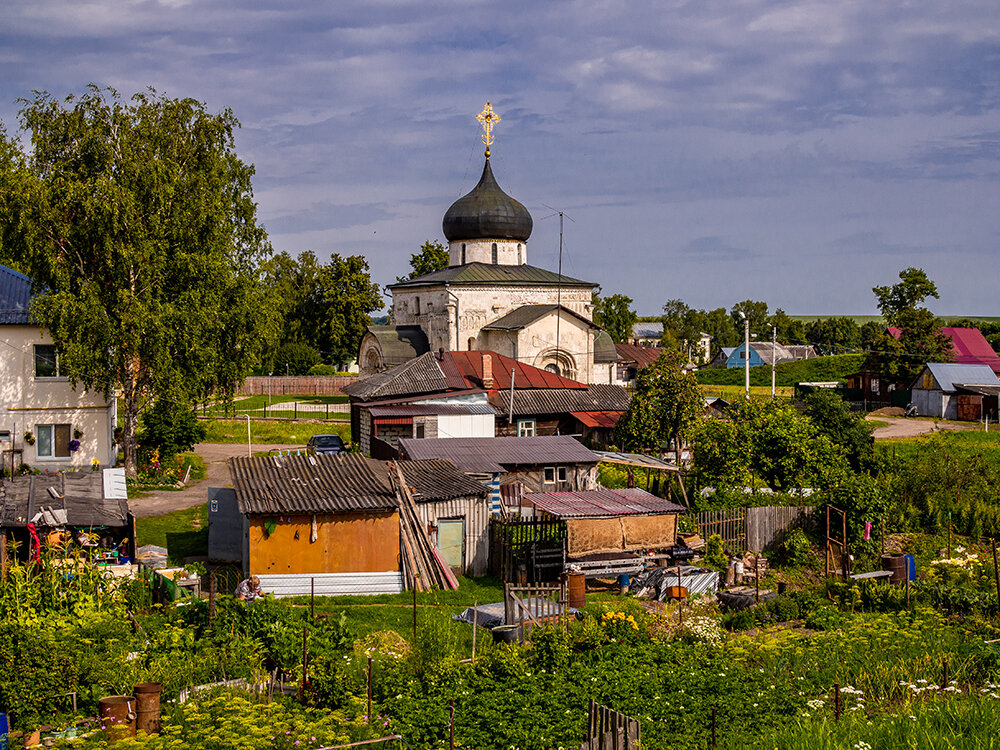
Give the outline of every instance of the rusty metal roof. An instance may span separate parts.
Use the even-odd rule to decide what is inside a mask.
[[[462,471],[469,473],[503,473],[513,466],[583,463],[597,463],[599,457],[571,436],[535,436],[531,437],[462,438],[433,438],[423,439],[401,438],[399,442],[402,452],[411,459],[443,458],[449,460]]]
[[[622,415],[622,411],[597,411],[593,412],[573,412],[572,415],[585,426],[596,428],[613,428]]]
[[[461,415],[470,414],[491,415],[496,414],[496,410],[487,403],[460,403],[438,404],[417,403],[413,404],[392,404],[367,407],[371,415],[378,418],[385,417],[439,415]]]
[[[237,457],[229,459],[229,468],[241,513],[253,515],[333,513],[372,510],[390,510],[398,507],[395,492],[389,478],[389,463],[356,454],[324,455]],[[431,501],[478,494],[485,487],[469,479],[448,461],[401,461],[400,465],[407,482],[417,490],[421,500]]]
[[[618,361],[625,363],[629,362],[633,362],[640,368],[644,367],[656,361],[663,350],[661,347],[650,347],[628,344],[616,344],[615,347],[618,357]]]
[[[566,492],[531,493],[525,496],[525,501],[533,505],[537,509],[559,518],[588,518],[611,517],[630,515],[655,515],[684,512],[686,508],[658,497],[638,488],[618,489],[601,488],[594,490]]]

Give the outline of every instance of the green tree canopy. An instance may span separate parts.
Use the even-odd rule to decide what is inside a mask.
[[[750,321],[750,332],[757,335],[758,339],[764,339],[766,334],[770,334],[769,322],[768,305],[765,301],[744,300],[733,305],[730,311],[730,316],[734,326],[741,336],[744,329],[744,321],[740,314],[742,312]]]
[[[628,296],[621,294],[615,294],[608,297],[601,297],[595,294],[593,320],[609,334],[615,343],[626,343],[633,335],[633,327],[638,320],[638,315],[632,308],[633,300]]]
[[[841,482],[850,472],[842,451],[807,418],[800,415],[790,404],[775,400],[738,398],[731,406],[727,420],[705,419],[694,433],[691,440],[696,475],[703,486],[728,487],[751,487],[763,485],[777,491],[788,491],[805,487],[824,488]]]
[[[657,361],[638,372],[631,401],[627,410],[618,421],[615,430],[615,442],[627,450],[644,452],[657,449],[664,445],[670,445],[679,452],[685,438],[702,417],[705,405],[694,375],[682,369],[685,359],[678,351],[668,349],[661,353]]]
[[[439,242],[426,240],[417,253],[410,256],[411,273],[405,277],[397,277],[398,282],[416,278],[438,270],[449,267],[449,253],[446,247]]]
[[[880,311],[888,326],[900,329],[898,338],[885,331],[876,342],[881,375],[888,381],[903,383],[907,387],[927,362],[949,362],[953,357],[953,348],[949,337],[940,333],[941,321],[926,308],[920,305],[929,297],[939,298],[936,286],[922,269],[909,267],[899,273],[900,282],[891,286],[878,286],[873,288]]]
[[[877,468],[871,423],[865,421],[862,415],[852,412],[845,401],[834,390],[818,389],[806,397],[806,414],[819,431],[842,449],[845,456],[853,471],[873,473]]]
[[[32,276],[38,296],[31,311],[50,332],[60,354],[62,367],[73,382],[118,398],[126,472],[135,477],[137,468],[136,433],[140,414],[162,393],[181,403],[212,393],[228,397],[275,336],[274,317],[258,278],[260,262],[271,252],[264,229],[258,224],[251,182],[254,169],[235,155],[233,133],[239,124],[230,109],[214,115],[194,99],[170,99],[151,90],[123,101],[115,91],[91,86],[84,94],[58,101],[44,92],[24,102],[20,121],[31,142],[27,154],[4,137],[0,160],[6,195],[0,208],[5,255]]]

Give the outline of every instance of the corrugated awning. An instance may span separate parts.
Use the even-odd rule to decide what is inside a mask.
[[[608,451],[595,451],[600,458],[600,462],[619,464],[648,469],[662,471],[680,471],[679,467],[662,459],[652,456],[640,454]]]
[[[654,515],[685,512],[683,507],[638,488],[616,489],[600,488],[596,490],[569,492],[531,493],[525,496],[525,501],[536,508],[559,518],[588,518],[613,517],[631,515]]]
[[[409,416],[380,416],[378,417],[373,417],[373,422],[376,426],[389,425],[411,425],[413,422],[413,418]]]
[[[583,424],[588,427],[601,428],[613,428],[617,423],[623,412],[619,411],[599,411],[595,412],[572,412],[572,416]]]

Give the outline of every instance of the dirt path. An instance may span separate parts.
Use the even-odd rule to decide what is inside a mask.
[[[183,490],[171,491],[156,491],[139,498],[130,499],[129,504],[135,516],[140,517],[159,515],[200,505],[207,501],[207,488],[212,487],[226,487],[231,485],[226,459],[233,456],[245,456],[247,449],[245,444],[228,444],[206,443],[195,446],[195,453],[204,460],[206,467],[206,475],[204,479],[193,483]],[[301,444],[290,445],[286,444],[254,444],[253,451],[284,450],[302,448]]]
[[[931,433],[949,430],[963,430],[974,429],[975,427],[940,422],[936,424],[932,419],[910,418],[896,418],[877,415],[866,417],[872,421],[885,422],[889,424],[879,426],[873,431],[873,435],[876,440],[899,438],[909,438]]]

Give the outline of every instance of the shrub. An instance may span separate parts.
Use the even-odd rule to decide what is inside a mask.
[[[796,528],[786,535],[785,539],[781,546],[781,556],[784,563],[790,566],[802,566],[807,564],[813,560],[811,543],[805,532],[800,528]]]
[[[321,362],[321,356],[318,350],[306,344],[295,342],[288,342],[280,346],[275,352],[273,365],[275,374],[306,375],[311,368]]]
[[[708,538],[706,546],[706,552],[704,558],[704,564],[717,570],[725,571],[728,565],[728,559],[725,554],[724,543],[721,536],[717,534],[713,534]]]
[[[137,437],[140,445],[148,451],[157,450],[163,458],[169,458],[181,452],[192,450],[194,445],[205,439],[206,428],[197,418],[190,404],[173,400],[159,399],[154,403],[153,407],[141,416],[141,428]]]

